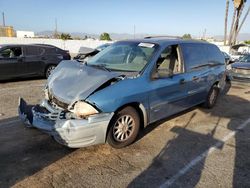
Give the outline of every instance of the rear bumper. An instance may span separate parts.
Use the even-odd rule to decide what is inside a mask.
[[[107,129],[110,121],[113,116],[113,113],[102,113],[88,117],[88,119],[68,119],[64,117],[60,111],[56,111],[50,112],[52,107],[46,105],[50,105],[46,101],[41,103],[41,105],[33,106],[29,106],[23,99],[19,99],[19,106],[18,110],[20,119],[28,126],[37,128],[42,131],[54,137],[55,140],[61,144],[65,145],[72,148],[77,148],[92,145],[98,144],[105,143]],[[39,108],[44,108],[46,112],[39,111]]]

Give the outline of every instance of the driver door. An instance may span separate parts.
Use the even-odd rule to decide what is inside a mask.
[[[27,67],[23,66],[23,51],[22,47],[19,46],[15,47],[8,47],[1,49],[0,54],[0,80],[13,78],[17,77],[24,76],[26,72],[26,68]]]
[[[184,70],[183,61],[180,54],[180,48],[177,44],[173,46],[169,46],[164,50],[162,52],[156,63],[155,69],[152,77],[152,81],[150,83],[151,90],[149,94],[150,116],[150,122],[154,122],[179,112],[187,108],[187,86],[185,82],[185,74]]]

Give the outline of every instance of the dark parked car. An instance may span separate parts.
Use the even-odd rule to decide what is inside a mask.
[[[101,45],[94,49],[86,47],[80,47],[79,52],[76,57],[74,57],[75,60],[82,61],[86,61],[90,58],[94,56],[98,53],[106,48],[112,44],[106,43],[108,44],[105,44]]]
[[[245,55],[239,59],[239,61],[232,64],[231,75],[232,76],[234,80],[241,80],[250,81],[250,55]]]
[[[31,107],[21,98],[19,102],[19,114],[21,119],[29,126],[35,127],[53,136],[58,142],[67,146],[75,148],[108,142],[112,146],[116,148],[124,147],[135,141],[141,129],[157,121],[175,114],[189,108],[202,103],[208,108],[212,108],[215,104],[218,97],[219,93],[224,93],[227,77],[225,70],[225,61],[223,56],[217,46],[204,42],[188,40],[179,40],[175,39],[171,40],[162,38],[148,38],[150,39],[120,41],[113,44],[99,53],[84,64],[76,61],[65,61],[60,64],[49,78],[45,90],[45,97],[41,104]]]
[[[43,76],[48,77],[57,65],[63,60],[70,60],[69,52],[56,47],[51,45],[41,44],[34,44],[24,45],[15,44],[11,45],[0,45],[0,80],[4,80],[8,79],[26,77],[39,76]]]

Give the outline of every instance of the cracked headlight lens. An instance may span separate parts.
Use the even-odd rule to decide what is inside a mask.
[[[75,103],[74,107],[75,108],[71,111],[76,114],[76,116],[80,117],[84,117],[95,114],[99,113],[93,106],[85,102],[79,101]]]
[[[48,87],[49,86],[45,85],[44,90],[44,95],[45,99],[49,100],[49,94]]]

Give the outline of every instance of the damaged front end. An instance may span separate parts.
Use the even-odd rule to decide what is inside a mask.
[[[69,147],[76,148],[83,147],[96,144],[105,143],[106,139],[106,134],[109,123],[114,113],[110,112],[107,113],[100,111],[93,100],[91,104],[86,99],[91,95],[123,79],[119,73],[109,72],[104,70],[81,64],[75,61],[66,61],[60,63],[49,78],[45,90],[45,97],[39,105],[29,106],[21,97],[19,100],[19,115],[23,122],[29,127],[35,127],[51,135],[60,143]]]
[[[101,113],[93,115],[83,118],[78,118],[71,112],[59,109],[55,109],[47,100],[43,100],[40,105],[30,106],[21,98],[19,100],[19,116],[25,124],[29,127],[33,127],[37,128],[46,133],[54,137],[55,140],[61,144],[65,145],[72,148],[76,148],[103,143],[105,143],[106,133],[107,128],[110,121],[114,113]]]

